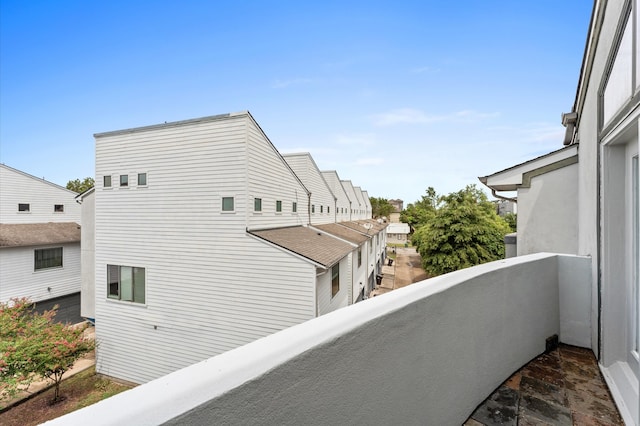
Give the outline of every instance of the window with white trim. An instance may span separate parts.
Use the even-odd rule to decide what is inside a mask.
[[[229,212],[234,211],[234,197],[222,197],[222,211]]]
[[[146,289],[145,268],[137,267],[114,265],[107,265],[107,298],[143,304],[145,303],[145,293]]]
[[[63,247],[54,247],[56,248],[34,249],[34,270],[39,270],[51,268],[58,268],[63,266]]]
[[[120,187],[128,187],[128,175],[120,175]]]
[[[103,176],[103,186],[104,188],[111,187],[112,185],[112,179],[111,175],[107,175]]]
[[[140,186],[146,186],[147,184],[147,174],[145,173],[138,173],[137,176],[137,185]]]
[[[282,201],[278,200],[276,202],[276,212],[282,212]]]
[[[262,199],[260,198],[254,198],[254,211],[257,212],[261,212],[262,210]]]
[[[54,212],[60,213],[64,212],[64,205],[62,204],[54,204]]]
[[[30,212],[30,204],[26,203],[19,203],[18,206],[18,211],[21,212]]]
[[[332,297],[333,297],[339,292],[340,286],[340,272],[339,263],[332,267]]]
[[[297,202],[292,202],[292,212],[296,213],[297,211]]]

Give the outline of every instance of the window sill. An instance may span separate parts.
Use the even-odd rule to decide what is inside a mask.
[[[119,304],[125,306],[135,306],[141,308],[146,308],[149,306],[145,303],[141,303],[129,301],[125,301],[108,297],[104,300],[108,303],[112,303]]]

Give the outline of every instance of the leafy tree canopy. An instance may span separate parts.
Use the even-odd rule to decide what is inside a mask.
[[[506,213],[503,218],[507,223],[509,226],[511,230],[511,232],[516,232],[517,230],[517,214],[511,213]]]
[[[417,229],[412,238],[413,243],[422,257],[424,270],[432,276],[438,275],[487,262],[504,258],[504,236],[511,231],[506,221],[496,214],[494,205],[488,201],[486,195],[474,185],[469,185],[463,190],[444,196],[437,197],[437,201],[432,206],[431,217]]]
[[[407,223],[414,229],[426,224],[432,219],[438,206],[438,202],[439,198],[434,188],[432,187],[428,187],[421,199],[413,203],[408,204],[406,208],[401,212],[400,219],[402,222]]]
[[[95,183],[94,179],[90,177],[87,177],[83,180],[77,179],[68,181],[66,188],[73,191],[77,193],[81,193],[93,187]]]
[[[57,307],[41,314],[34,311],[34,304],[23,298],[0,303],[0,399],[13,396],[22,389],[26,389],[33,380],[42,377],[53,381],[55,385],[54,403],[60,399],[59,386],[63,375],[80,357],[94,349],[95,345],[93,341],[84,338],[84,328],[53,322]]]
[[[370,202],[372,206],[372,213],[374,218],[383,217],[383,216],[388,217],[394,211],[394,207],[387,199],[383,198],[370,197]]]

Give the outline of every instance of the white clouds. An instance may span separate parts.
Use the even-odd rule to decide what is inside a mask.
[[[379,114],[373,116],[373,124],[380,127],[389,126],[400,124],[427,124],[439,122],[475,122],[487,119],[499,117],[500,114],[496,112],[492,113],[484,113],[473,110],[463,110],[447,114],[434,115],[426,113],[420,110],[409,108],[402,108]]]

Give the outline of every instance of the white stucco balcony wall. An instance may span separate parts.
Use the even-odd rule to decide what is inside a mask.
[[[564,342],[590,348],[590,281],[591,258],[541,253],[498,261],[430,279],[342,309],[284,330],[155,380],[86,408],[47,423],[51,425],[84,424],[176,424],[184,425],[207,424],[416,424],[460,425],[489,394],[515,371],[545,350],[545,339],[555,334]]]

